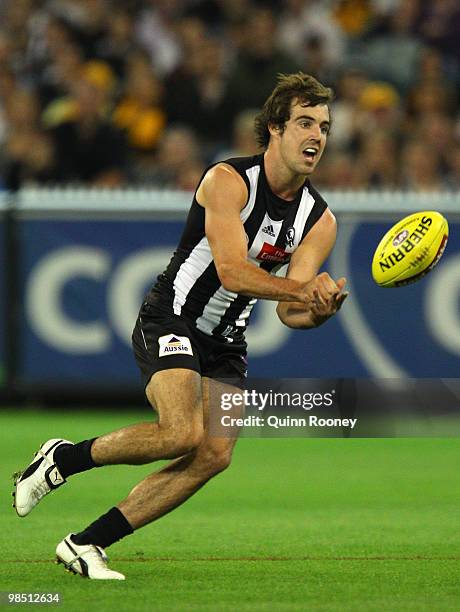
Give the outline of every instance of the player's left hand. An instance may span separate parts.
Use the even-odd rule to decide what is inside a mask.
[[[349,294],[343,291],[347,280],[343,277],[335,281],[326,273],[322,273],[316,277],[317,283],[313,291],[313,299],[310,305],[310,311],[316,326],[319,325],[335,314],[339,310]]]

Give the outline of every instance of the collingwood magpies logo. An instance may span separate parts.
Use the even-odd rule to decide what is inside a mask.
[[[286,233],[286,246],[289,247],[294,247],[295,233],[295,228],[293,227],[289,227]]]

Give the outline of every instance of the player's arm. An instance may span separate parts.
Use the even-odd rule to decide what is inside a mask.
[[[326,272],[318,274],[319,270],[333,248],[336,238],[336,223],[334,215],[327,209],[313,227],[293,254],[287,273],[287,278],[301,282],[311,282],[313,278],[316,283],[313,293],[313,299],[308,303],[280,301],[277,307],[277,314],[281,321],[289,327],[299,329],[307,329],[319,326],[339,310],[348,294],[343,292],[346,281],[345,277],[335,281]]]
[[[239,215],[247,200],[247,187],[240,175],[231,166],[219,163],[208,171],[197,192],[197,200],[205,209],[205,231],[212,253],[218,276],[224,288],[229,291],[258,298],[299,302],[305,304],[313,299],[313,286],[300,279],[294,278],[278,278],[259,268],[247,260],[247,238]]]

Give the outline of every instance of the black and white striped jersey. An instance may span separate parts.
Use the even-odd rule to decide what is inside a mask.
[[[195,193],[184,231],[177,249],[164,273],[159,276],[156,283],[147,296],[147,301],[159,308],[175,314],[194,324],[200,331],[226,342],[239,342],[244,340],[244,330],[257,299],[227,291],[221,284],[217,274],[212,255],[205,233],[205,209],[197,202]],[[248,191],[247,202],[240,215],[248,240],[248,261],[274,274],[280,267],[289,262],[291,255],[308,232],[322,215],[328,205],[307,179],[293,201],[282,200],[271,191],[264,172],[264,156],[260,155],[229,159],[224,162],[235,168],[245,181]]]

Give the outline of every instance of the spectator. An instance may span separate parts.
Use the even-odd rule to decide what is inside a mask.
[[[361,188],[370,189],[379,189],[386,188],[395,189],[398,185],[398,149],[396,139],[386,129],[368,134],[362,140],[358,157],[356,161],[356,179]]]
[[[165,76],[172,72],[178,65],[181,59],[181,52],[176,33],[176,20],[181,16],[182,4],[181,0],[148,0],[146,8],[139,13],[135,25],[135,40],[148,52],[155,71],[161,76]]]
[[[107,24],[107,30],[103,38],[96,43],[96,56],[107,63],[112,68],[118,79],[123,79],[125,76],[127,62],[132,54],[136,53],[140,50],[140,46],[136,44],[134,33],[135,29],[135,25],[134,18],[129,11],[119,7],[115,7],[110,13]]]
[[[247,20],[242,26],[243,38],[243,47],[231,72],[226,96],[227,102],[234,115],[248,107],[259,108],[273,87],[278,73],[285,73],[294,72],[302,67],[286,53],[278,48],[275,37],[276,31],[276,23],[273,15],[268,9],[256,9],[248,15]]]
[[[359,99],[358,106],[359,119],[357,126],[360,135],[365,137],[374,133],[378,130],[383,131],[394,135],[399,132],[402,123],[403,115],[400,97],[395,89],[391,85],[381,82],[369,82],[363,89]]]
[[[349,40],[358,39],[363,38],[371,26],[374,15],[372,3],[367,0],[340,0],[335,3],[334,12],[334,16],[342,31],[348,36]]]
[[[319,165],[315,171],[315,185],[324,189],[355,189],[363,187],[358,183],[357,166],[355,159],[348,153],[337,150],[329,150],[322,161],[323,166],[321,171]]]
[[[456,142],[455,139],[455,127],[454,122],[449,116],[438,111],[422,114],[415,124],[414,135],[417,139],[425,141],[427,150],[435,152],[439,157],[441,170],[446,175],[450,164],[450,152],[455,149]]]
[[[43,132],[38,125],[39,109],[38,100],[34,94],[24,89],[17,89],[9,94],[5,109],[5,113],[8,125],[8,129],[2,153],[2,160],[4,184],[7,189],[16,190],[22,185],[31,183],[40,184],[53,181],[55,177],[55,155],[52,141]]]
[[[110,105],[108,91],[87,76],[75,83],[72,92],[75,103],[75,115],[72,119],[63,122],[51,130],[51,134],[54,140],[58,160],[57,171],[58,180],[75,183],[85,183],[92,186],[111,187],[117,187],[123,185],[125,178],[125,143],[122,133],[109,122],[107,111]]]
[[[0,173],[7,174],[9,184],[34,181],[77,181],[83,184],[123,184],[129,175],[136,181],[161,185],[161,175],[167,185],[191,185],[204,164],[217,157],[252,151],[251,108],[256,109],[272,87],[277,73],[301,69],[313,73],[336,89],[329,154],[319,172],[323,184],[334,187],[358,185],[382,188],[416,180],[394,175],[393,161],[408,142],[424,140],[438,159],[436,172],[441,184],[457,184],[455,129],[460,121],[458,113],[458,85],[460,78],[458,31],[460,9],[456,0],[288,0],[282,3],[268,0],[131,0],[121,3],[111,0],[0,0]],[[176,123],[192,134],[200,153],[173,178],[160,160],[159,148],[164,130],[176,132]],[[30,93],[37,116],[27,130],[16,121],[9,100],[18,91]],[[28,158],[32,151],[41,151],[43,166]],[[350,156],[359,161],[360,172],[350,172]],[[407,147],[407,157],[417,161],[417,147]],[[125,171],[125,155],[129,156],[130,168]],[[88,170],[92,159],[96,165],[94,171]],[[78,153],[74,165],[71,151]],[[383,154],[386,145],[392,156]],[[63,136],[70,129],[68,142]],[[185,147],[189,138],[182,135]]]
[[[77,45],[70,43],[63,52],[58,54],[46,72],[47,82],[44,82],[39,89],[43,107],[51,106],[55,102],[64,97],[68,98],[75,83],[82,78],[85,70],[85,66],[84,57],[80,49]]]
[[[194,18],[187,21],[192,27],[182,38],[182,42],[186,59],[166,80],[165,85],[166,95],[165,102],[168,118],[171,123],[185,123],[202,136],[203,147],[212,154],[218,145],[230,139],[231,123],[233,111],[227,104],[227,77],[225,71],[225,62],[224,51],[221,44],[217,39],[206,36],[202,23]]]
[[[422,3],[422,17],[419,30],[423,40],[431,46],[437,48],[442,54],[446,63],[454,76],[458,80],[460,76],[460,49],[459,45],[460,19],[460,7],[457,0],[431,0],[431,2]]]
[[[63,22],[71,32],[74,38],[84,53],[85,59],[96,58],[96,50],[98,42],[104,36],[110,8],[108,0],[50,0],[47,5],[49,12]]]
[[[314,0],[288,0],[278,20],[277,40],[280,47],[288,53],[296,63],[300,63],[305,55],[305,43],[310,44],[314,41],[321,46],[322,58],[322,66],[325,71],[334,71],[343,63],[345,48],[345,41],[344,34],[330,8],[330,3]]]
[[[342,73],[337,85],[337,96],[332,106],[333,126],[330,134],[328,147],[331,148],[345,149],[351,152],[356,147],[358,135],[361,128],[360,123],[360,111],[359,102],[364,89],[368,82],[367,77],[363,71],[355,68],[350,68]]]
[[[422,114],[441,112],[448,115],[452,108],[452,101],[448,88],[441,82],[429,82],[425,81],[416,85],[411,91],[407,99],[408,112],[414,117],[416,122]]]
[[[6,158],[3,171],[3,182],[6,189],[15,191],[22,186],[34,185],[36,186],[54,183],[56,177],[55,170],[56,162],[54,146],[52,140],[44,133],[37,129],[26,133],[16,134],[9,139],[5,146]]]
[[[255,118],[259,112],[257,109],[247,109],[239,113],[235,118],[233,125],[233,129],[231,147],[219,152],[214,159],[215,162],[234,157],[255,155],[261,151],[255,137],[254,126]]]
[[[389,19],[387,28],[368,40],[363,49],[363,53],[367,70],[374,80],[390,82],[399,92],[406,92],[413,83],[417,73],[417,66],[419,65],[423,47],[422,42],[414,36],[414,32],[419,11],[418,0],[406,0],[399,4]],[[389,58],[398,58],[397,61],[389,61]]]
[[[401,185],[404,189],[408,189],[421,192],[442,190],[447,187],[447,182],[442,180],[440,169],[440,159],[438,154],[434,151],[427,151],[425,140],[415,139],[406,143],[402,151],[401,158],[402,180]]]
[[[79,79],[82,67],[85,61],[84,53],[67,25],[62,21],[52,16],[42,13],[35,21],[29,53],[29,62],[31,78],[39,93],[42,107],[45,107],[56,98],[69,94],[69,85]]]
[[[150,67],[143,62],[131,61],[128,65],[127,74],[124,91],[120,102],[114,111],[113,120],[115,125],[126,132],[128,145],[136,153],[152,152],[156,149],[157,143],[165,126],[166,117],[161,105],[163,87]]]
[[[230,24],[240,23],[251,9],[254,3],[250,0],[219,0],[226,22]]]
[[[69,94],[54,98],[44,110],[42,117],[43,124],[47,127],[54,127],[66,121],[75,119],[78,114],[78,104],[74,95],[75,89],[75,84],[82,80],[86,80],[94,85],[95,88],[107,95],[107,100],[104,109],[107,113],[110,109],[110,100],[109,95],[114,90],[115,84],[115,78],[109,66],[103,62],[95,60],[89,61],[85,63],[81,63],[79,55],[72,56],[70,53],[65,55],[66,60],[60,60],[56,62],[56,71],[59,69],[55,76],[60,76],[58,83],[64,92]],[[65,66],[69,66],[69,72],[64,72]]]
[[[452,115],[454,114],[458,101],[454,85],[448,78],[448,73],[445,67],[443,58],[437,49],[426,48],[421,55],[420,61],[414,85],[406,95],[408,110],[412,117],[417,121],[418,115],[423,113],[440,112]]]
[[[18,77],[22,80],[26,78],[28,37],[30,20],[33,8],[33,0],[15,0],[14,2],[10,0],[6,5],[4,14],[1,21],[1,26],[4,32],[7,32],[9,43],[9,66]]]
[[[448,165],[447,184],[450,189],[455,190],[460,190],[460,137],[455,144],[448,152]]]
[[[143,165],[138,165],[136,169],[137,173],[133,178],[137,184],[176,189],[191,185],[190,179],[200,177],[205,167],[200,155],[200,146],[195,134],[188,128],[177,125],[168,128],[164,133],[159,143],[157,154],[153,160],[145,159]]]

